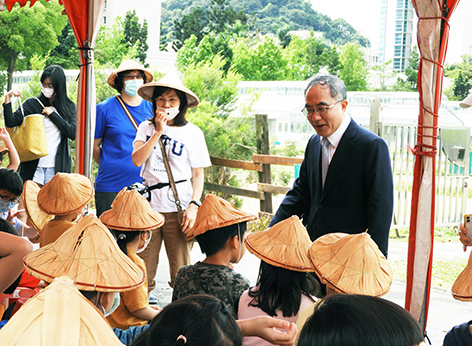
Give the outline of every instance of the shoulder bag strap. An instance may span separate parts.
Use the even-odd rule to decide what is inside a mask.
[[[161,136],[158,141],[162,154],[165,166],[168,176],[170,185],[174,195],[175,201],[178,211],[182,211],[182,208],[180,200],[178,196],[177,190],[176,186],[168,159],[163,142],[162,141],[162,136]]]
[[[20,108],[24,119],[25,116],[23,106],[23,104],[20,100],[19,104],[20,102]],[[41,101],[36,97],[34,97],[39,103],[44,109],[45,107]]]
[[[130,113],[128,109],[122,99],[120,95],[115,96],[117,100],[118,100],[122,107],[132,124],[136,130],[138,130],[138,126],[135,120]]]

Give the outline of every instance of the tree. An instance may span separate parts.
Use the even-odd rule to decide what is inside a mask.
[[[24,61],[23,67],[27,68],[27,63],[34,54],[45,55],[58,44],[57,36],[60,34],[67,21],[67,17],[61,15],[63,7],[56,3],[49,3],[45,6],[41,3],[37,3],[32,8],[15,6],[11,12],[6,11],[0,12],[0,67],[6,69],[7,73],[7,89],[12,88],[12,79],[13,73],[18,67],[19,62]]]
[[[347,44],[343,46],[341,50],[340,57],[341,67],[339,71],[339,76],[344,82],[346,86],[348,91],[361,91],[366,90],[367,84],[366,77],[367,79],[367,73],[366,62],[363,57],[363,54],[359,45],[351,43],[347,43]]]
[[[147,67],[146,61],[147,55],[146,53],[149,47],[147,43],[148,31],[148,25],[146,20],[143,20],[143,24],[140,24],[135,10],[126,13],[123,25],[124,25],[124,39],[122,43],[128,46],[129,50],[130,49],[135,46],[138,52],[136,57],[143,65]]]
[[[121,43],[125,40],[124,23],[120,17],[116,17],[111,27],[110,26],[102,25],[99,33],[95,47],[95,59],[100,65],[107,66],[114,68],[118,67],[121,62],[128,59],[134,59],[139,55],[137,46],[139,42],[130,47]]]
[[[183,46],[184,42],[188,39],[193,35],[197,38],[196,42],[197,44],[202,40],[204,36],[208,31],[207,27],[208,21],[206,16],[206,12],[200,7],[195,7],[190,14],[183,16],[180,22],[176,20],[174,22],[175,29],[174,34],[176,40],[173,43],[174,49],[179,50]]]
[[[405,74],[407,78],[406,81],[409,85],[411,90],[413,91],[417,90],[417,82],[419,63],[419,54],[417,46],[415,46],[412,50],[410,56],[408,60],[409,62],[408,66],[405,70],[404,74]]]
[[[375,82],[374,90],[384,91],[388,90],[389,81],[396,77],[397,77],[397,72],[393,70],[392,64],[392,60],[388,61],[371,67],[372,74],[375,79],[374,84]]]
[[[79,52],[77,48],[77,42],[72,27],[68,21],[67,24],[63,29],[61,34],[58,38],[59,43],[49,54],[49,56],[46,62],[46,65],[54,64],[61,65],[65,69],[76,69],[79,64]]]
[[[470,90],[472,86],[472,79],[464,75],[462,71],[459,71],[457,79],[455,79],[453,89],[453,93],[457,100],[461,100],[465,98],[469,95]]]

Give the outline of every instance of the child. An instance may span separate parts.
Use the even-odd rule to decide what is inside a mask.
[[[310,294],[316,286],[316,280],[306,272],[313,272],[314,268],[308,256],[308,251],[312,243],[304,226],[296,215],[285,220],[264,231],[252,233],[245,240],[248,250],[262,260],[256,286],[244,292],[239,300],[238,318],[242,319],[264,315],[271,316],[291,322],[296,322],[299,311],[313,305],[315,301]],[[244,337],[244,345],[269,345],[271,344],[257,337]]]
[[[103,224],[109,228],[117,240],[118,245],[122,252],[130,258],[130,260],[146,272],[146,267],[144,261],[136,255],[145,249],[151,238],[151,231],[160,227],[164,224],[164,217],[159,213],[151,209],[149,202],[135,190],[127,190],[124,188],[118,193],[111,206],[110,210],[104,212],[100,217]],[[116,311],[106,318],[112,327],[123,329],[127,329],[131,326],[139,326],[148,324],[160,311],[157,307],[151,308],[148,302],[147,281],[145,284],[136,289],[120,293],[120,304]]]
[[[21,197],[25,210],[27,218],[27,223],[29,224],[40,233],[41,233],[44,227],[48,221],[54,218],[54,215],[47,214],[38,207],[37,197],[41,187],[36,183],[31,180],[29,180],[24,183],[23,192]]]
[[[209,194],[205,199],[199,209],[194,227],[187,235],[188,240],[195,237],[200,246],[201,250],[206,256],[204,260],[193,265],[185,266],[180,269],[176,277],[172,300],[176,300],[192,294],[210,294],[222,300],[228,307],[236,319],[239,298],[244,290],[249,289],[249,281],[231,268],[231,263],[238,263],[244,254],[245,250],[243,239],[246,228],[247,221],[256,219],[256,217],[247,213],[238,210],[228,202],[216,196]]]
[[[310,257],[321,283],[326,284],[326,297],[336,293],[351,294],[361,294],[375,296],[382,296],[388,293],[392,282],[393,272],[391,267],[383,254],[367,232],[357,234],[335,233],[327,234],[316,239],[311,246],[309,251]],[[308,317],[313,313],[313,306],[302,311],[297,321],[297,326],[300,331]]]
[[[28,226],[16,217],[18,213],[14,211],[20,202],[20,197],[23,190],[23,182],[20,176],[16,171],[6,168],[8,169],[0,169],[0,218],[8,221],[13,224],[19,235],[28,237],[32,242],[36,241],[40,234],[32,227]]]
[[[40,241],[40,248],[53,242],[68,229],[74,225],[74,221],[83,213],[83,210],[92,197],[94,192],[91,180],[84,175],[67,173],[58,173],[39,190],[37,197],[38,206],[45,213],[54,215],[53,219],[47,222],[41,232]]]
[[[186,345],[201,346],[213,345],[214,346],[237,346],[241,345],[241,334],[235,320],[224,304],[218,299],[211,295],[191,295],[174,302],[166,306],[162,311],[152,322],[149,328],[136,339],[132,346]]]
[[[1,127],[0,130],[0,139],[4,142],[4,146],[1,147],[0,154],[0,162],[1,162],[3,158],[3,153],[8,152],[9,159],[9,163],[7,167],[5,168],[11,169],[15,171],[18,169],[20,163],[20,159],[17,151],[12,141],[10,136],[5,127]]]
[[[8,322],[0,331],[0,344],[12,346],[35,345],[79,345],[90,346],[94,345],[107,346],[123,346],[115,336],[104,318],[90,302],[75,288],[71,279],[66,277],[61,277],[54,280],[49,286],[27,302]]]
[[[372,345],[395,346],[417,346],[423,342],[423,333],[419,324],[413,316],[403,308],[392,302],[381,298],[365,295],[338,295],[328,296],[316,304],[314,313],[307,321],[300,334],[298,346],[361,346]]]

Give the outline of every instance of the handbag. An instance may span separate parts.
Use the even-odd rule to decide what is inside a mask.
[[[44,115],[40,114],[32,114],[25,116],[22,104],[20,104],[20,108],[23,115],[23,122],[19,126],[11,127],[6,127],[6,128],[19,155],[21,162],[31,161],[48,155],[48,151],[46,135],[44,123]],[[35,98],[41,105],[44,109],[44,106],[40,100],[35,97]]]

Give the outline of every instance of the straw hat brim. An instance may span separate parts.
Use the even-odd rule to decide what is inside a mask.
[[[458,276],[455,281],[451,288],[451,292],[454,298],[461,301],[472,301],[472,251],[467,264],[467,265]]]
[[[30,221],[32,227],[41,233],[42,230],[48,221],[52,219],[54,216],[46,213],[39,208],[37,201],[37,197],[40,190],[40,186],[36,183],[31,180],[27,180],[24,185],[22,199],[24,201],[25,209],[27,215]]]
[[[75,288],[71,279],[67,278],[58,278],[42,291],[27,301],[12,317],[0,331],[0,339],[3,345],[17,346],[30,345],[44,345],[44,341],[56,345],[79,345],[90,346],[94,345],[113,346],[124,346],[115,335],[104,317],[93,304],[89,301]]]
[[[39,208],[45,213],[55,215],[65,215],[80,211],[86,206],[93,196],[94,193],[93,184],[89,178],[81,174],[65,173],[57,173],[53,178],[40,189],[37,198]]]
[[[472,106],[472,94],[467,97],[459,104],[461,108],[468,108]]]
[[[127,190],[127,188],[123,188],[117,195],[112,204],[110,209],[104,212],[100,217],[101,222],[110,229],[124,231],[148,231],[156,229],[162,226],[165,221],[164,216],[151,208],[149,202],[135,190]]]
[[[229,202],[217,196],[210,194],[208,194],[200,207],[199,207],[195,223],[191,230],[187,232],[187,240],[191,240],[197,236],[203,234],[208,231],[244,222],[251,221],[257,219],[256,216],[243,211],[241,211],[236,208]]]
[[[182,86],[159,82],[150,82],[152,83],[147,83],[142,86],[138,90],[138,94],[144,99],[152,103],[153,94],[156,87],[164,87],[178,90],[186,94],[187,100],[188,108],[193,108],[199,105],[199,100],[198,96],[189,89]]]
[[[310,249],[309,253],[317,274],[322,282],[332,288],[337,292],[351,294],[363,294],[375,296],[381,296],[386,294],[391,287],[393,272],[391,267],[387,260],[367,233],[356,234],[332,233],[323,236],[315,240]]]
[[[278,223],[266,230],[252,233],[247,236],[245,240],[248,251],[265,262],[275,266],[295,271],[306,272],[314,272],[315,268],[309,258],[308,253],[312,242],[306,229],[296,215],[289,218]]]
[[[146,77],[146,81],[148,82],[152,82],[153,78],[153,76],[151,72],[144,68],[135,66],[127,66],[119,68],[110,74],[107,80],[108,83],[112,88],[117,89],[116,84],[116,78],[118,77],[118,73],[126,71],[131,71],[136,70],[143,71]]]
[[[37,278],[51,283],[55,277],[68,276],[73,280],[77,288],[81,290],[92,291],[111,292],[131,290],[144,284],[145,280],[144,272],[121,251],[112,235],[96,216],[90,215],[85,217],[59,237],[55,242],[42,247],[26,256],[23,261],[27,272]]]

